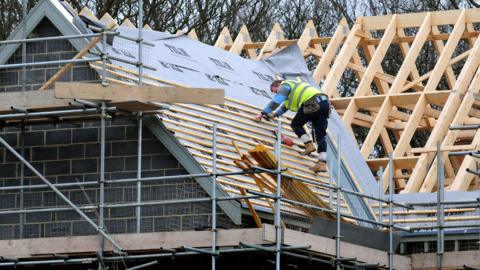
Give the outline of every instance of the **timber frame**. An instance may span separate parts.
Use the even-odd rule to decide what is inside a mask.
[[[228,29],[223,29],[215,45],[236,54],[244,53],[251,58],[262,58],[279,48],[297,43],[305,57],[314,56],[318,62],[313,71],[313,77],[332,98],[332,104],[343,117],[344,122],[354,138],[353,126],[360,126],[368,129],[368,134],[359,148],[373,171],[381,166],[385,169],[383,190],[387,191],[388,153],[393,154],[396,190],[404,192],[435,192],[436,177],[435,144],[440,141],[445,165],[447,191],[465,191],[478,189],[478,181],[473,181],[475,176],[467,172],[466,168],[475,169],[474,157],[447,156],[449,152],[479,150],[480,130],[461,131],[448,129],[450,125],[480,124],[479,92],[480,88],[480,46],[478,26],[480,19],[480,9],[469,9],[358,18],[350,30],[345,19],[341,20],[332,37],[318,37],[313,22],[308,22],[303,33],[298,40],[284,40],[281,28],[276,24],[266,42],[250,42],[248,30],[243,26],[235,39],[231,38]],[[356,74],[358,84],[352,96],[341,97],[337,90],[340,80],[348,69]],[[436,62],[432,70],[419,75],[416,62],[424,53],[427,46],[434,47]],[[386,73],[383,68],[390,59],[386,58],[386,53],[395,47],[400,49],[402,58],[400,66],[395,75]],[[429,135],[428,140],[423,146],[412,147],[411,142],[420,130]],[[385,156],[371,156],[376,144],[381,145]],[[446,83],[446,89],[441,89],[442,78]]]

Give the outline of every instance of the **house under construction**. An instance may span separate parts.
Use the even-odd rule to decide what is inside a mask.
[[[28,268],[77,269],[143,269],[195,267],[201,269],[435,269],[480,269],[480,9],[471,9],[357,18],[353,27],[342,19],[331,37],[318,37],[313,21],[308,22],[298,40],[285,39],[280,25],[275,25],[266,41],[252,41],[246,26],[233,38],[225,27],[213,46],[197,41],[195,31],[174,33],[157,32],[142,23],[142,0],[138,1],[140,15],[137,27],[127,19],[120,25],[107,13],[98,19],[87,7],[78,12],[62,0],[40,0],[0,48],[0,269]],[[275,121],[254,122],[253,118],[271,98],[270,83],[278,77],[311,82],[328,94],[334,108],[328,122],[328,173],[315,173],[308,168],[318,159],[316,155],[300,156],[303,145],[290,128],[291,113]],[[339,90],[340,81],[350,73],[357,78],[348,96]],[[430,71],[421,75],[417,69],[418,58],[431,52]],[[402,60],[395,71],[388,67],[390,51]],[[281,136],[293,138],[293,145],[283,145]]]

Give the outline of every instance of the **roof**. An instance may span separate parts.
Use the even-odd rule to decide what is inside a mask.
[[[370,156],[370,151],[377,141],[389,152],[393,152],[396,184],[400,188],[409,188],[405,191],[434,191],[433,178],[436,168],[433,152],[435,141],[442,140],[443,149],[478,149],[479,131],[467,132],[448,131],[449,124],[459,125],[478,122],[478,107],[480,42],[474,24],[479,22],[480,9],[459,10],[360,18],[351,29],[343,19],[332,37],[318,37],[312,21],[308,23],[302,36],[297,40],[285,40],[280,26],[276,24],[266,42],[252,42],[244,26],[234,40],[227,30],[223,30],[215,45],[218,49],[183,36],[144,30],[146,40],[162,46],[144,47],[144,62],[156,70],[144,69],[144,82],[156,85],[169,84],[227,88],[228,103],[223,107],[174,104],[160,116],[164,126],[174,132],[176,141],[182,144],[178,151],[185,150],[203,170],[209,170],[208,147],[208,127],[215,122],[219,124],[220,138],[225,137],[222,163],[229,162],[237,153],[230,147],[227,135],[236,137],[245,150],[251,141],[272,142],[271,124],[252,123],[244,116],[251,115],[269,100],[268,82],[279,73],[287,77],[299,76],[306,81],[323,82],[321,87],[334,98],[333,103],[340,115],[334,113],[330,122],[329,158],[335,159],[336,133],[341,132],[343,148],[350,151],[342,156],[342,184],[370,195],[377,194],[375,180],[365,162],[373,169],[387,165],[387,158]],[[447,192],[453,199],[478,197],[478,187],[474,185],[473,176],[466,174],[464,169],[475,164],[473,157],[451,159],[447,167],[447,183],[452,183],[449,189],[475,192]],[[109,80],[135,84],[138,74],[136,66],[113,61],[108,66]],[[433,44],[437,49],[437,63],[431,72],[420,75],[414,64],[426,43]],[[404,58],[397,74],[391,75],[382,70],[386,50],[396,46]],[[355,96],[340,98],[336,90],[340,79],[348,70],[357,76],[359,84],[355,86]],[[137,44],[116,38],[109,52],[115,56],[136,60]],[[311,159],[299,160],[294,151],[286,149],[285,160],[291,159],[298,173],[324,181],[324,177],[307,174]],[[222,179],[224,190],[234,195],[241,185],[250,185],[251,181],[238,177]],[[370,129],[359,153],[353,137],[347,136],[354,125]],[[409,144],[416,132],[426,130],[432,134],[425,146],[412,149]],[[363,200],[353,201],[347,197],[346,203],[355,214],[370,215],[371,211]],[[434,194],[398,194],[394,198],[406,201],[431,201]],[[58,24],[59,29],[73,23],[67,13],[44,11],[64,18]],[[118,31],[136,38],[138,31],[127,21]],[[318,64],[311,73],[299,56],[316,58]],[[450,88],[437,91],[438,82],[444,75]],[[455,31],[438,33],[438,26],[455,25]],[[416,36],[404,35],[408,27],[419,31]],[[272,52],[292,44],[296,44],[269,58]],[[265,60],[255,61],[236,56],[244,52],[249,57]],[[459,40],[464,40],[469,48],[458,50]],[[373,83],[380,92],[367,91]],[[458,73],[451,73],[452,65],[458,65]],[[102,18],[105,22],[113,19],[106,13]],[[84,9],[80,14],[94,16],[88,10]],[[374,31],[380,29],[383,35],[380,39]],[[367,52],[364,59],[358,54],[361,50]],[[392,140],[388,133],[393,132],[397,140]],[[10,38],[18,37],[18,28]],[[319,196],[325,198],[322,190],[318,190]],[[79,29],[71,26],[72,31],[79,33]],[[98,62],[91,65],[98,70]],[[228,115],[228,120],[218,115]],[[429,210],[418,214],[424,216]],[[32,17],[37,16],[32,9]]]

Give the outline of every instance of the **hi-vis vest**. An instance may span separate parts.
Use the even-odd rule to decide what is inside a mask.
[[[286,108],[292,111],[297,112],[304,102],[316,95],[325,95],[322,91],[308,83],[302,82],[300,81],[286,80],[281,83],[289,85],[291,90],[289,94],[288,98],[284,103]]]

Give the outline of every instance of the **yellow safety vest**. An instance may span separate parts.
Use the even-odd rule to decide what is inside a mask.
[[[292,111],[297,112],[304,102],[308,100],[314,96],[319,94],[324,95],[322,91],[316,87],[304,82],[290,80],[286,80],[281,83],[284,84],[289,85],[291,90],[289,94],[288,98],[284,103],[286,108]]]

